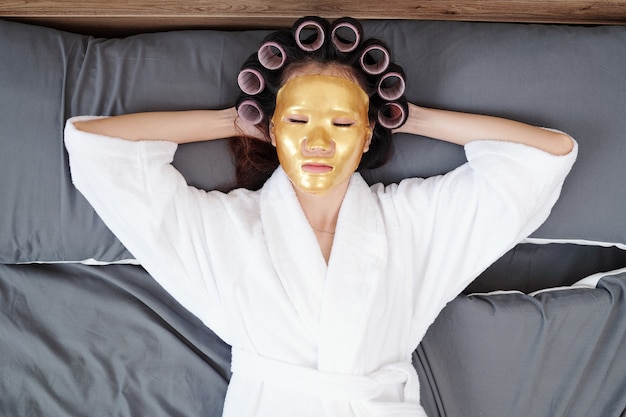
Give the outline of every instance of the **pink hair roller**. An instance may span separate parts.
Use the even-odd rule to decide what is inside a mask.
[[[383,72],[388,68],[390,61],[390,55],[386,48],[381,45],[373,44],[364,49],[360,59],[361,66],[366,73],[373,75],[381,74]]]
[[[238,76],[237,81],[240,88],[244,93],[250,95],[254,95],[258,94],[264,90],[265,86],[265,81],[262,75],[258,70],[251,68],[245,68],[241,70]]]
[[[399,104],[394,102],[390,102],[385,104],[381,109],[378,114],[378,120],[380,124],[384,127],[389,129],[393,129],[401,126],[404,121],[406,116],[404,108]]]
[[[332,29],[331,36],[333,44],[338,51],[345,53],[354,51],[360,43],[361,39],[360,29],[353,24],[348,22],[340,22]]]
[[[294,36],[296,42],[299,47],[303,50],[309,52],[315,51],[320,48],[323,44],[325,40],[325,36],[324,29],[321,24],[315,21],[309,20],[311,21],[304,21],[296,28]],[[316,32],[315,37],[313,41],[309,43],[303,43],[302,34],[304,30],[312,30]]]
[[[255,101],[249,99],[241,102],[237,108],[237,112],[240,118],[250,124],[255,125],[259,123],[263,120],[264,116],[262,111],[259,106]]]
[[[398,99],[404,94],[406,86],[404,78],[401,73],[395,72],[390,72],[382,76],[378,84],[377,90],[380,97],[388,101],[392,101]]]
[[[258,58],[260,63],[266,68],[270,70],[275,70],[281,68],[285,64],[287,57],[285,52],[282,46],[276,42],[269,41],[260,46],[258,53]]]

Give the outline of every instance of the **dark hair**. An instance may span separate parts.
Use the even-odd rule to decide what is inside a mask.
[[[322,65],[336,65],[346,68],[347,75],[359,83],[370,98],[368,119],[375,122],[372,141],[368,152],[363,155],[358,169],[375,168],[381,166],[389,159],[392,150],[391,131],[403,125],[408,115],[407,101],[404,96],[405,76],[403,69],[392,61],[389,49],[381,40],[371,38],[364,41],[362,26],[356,19],[342,18],[330,23],[324,19],[312,16],[299,19],[290,30],[277,31],[270,34],[263,40],[257,52],[253,53],[242,65],[238,78],[238,84],[241,90],[236,102],[239,117],[245,121],[256,126],[267,138],[266,142],[244,136],[230,139],[229,145],[236,161],[237,186],[255,190],[262,186],[279,164],[275,148],[269,142],[269,123],[275,109],[277,91],[289,76],[300,68],[315,63]]]

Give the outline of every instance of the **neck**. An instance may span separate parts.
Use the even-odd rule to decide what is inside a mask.
[[[349,180],[344,183],[337,185],[325,193],[317,194],[307,193],[294,187],[297,198],[309,223],[314,230],[323,233],[334,234],[337,222],[339,211],[348,186]]]

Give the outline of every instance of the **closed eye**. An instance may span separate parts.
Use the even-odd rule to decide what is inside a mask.
[[[353,119],[349,118],[338,118],[333,120],[333,125],[339,127],[349,127],[353,126],[357,124],[357,121]]]
[[[308,117],[304,115],[288,115],[283,117],[283,120],[288,123],[301,124],[307,123],[308,121]]]

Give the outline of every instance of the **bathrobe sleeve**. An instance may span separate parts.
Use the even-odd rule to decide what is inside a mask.
[[[72,123],[80,118],[73,118],[66,123],[65,142],[69,154],[72,179],[76,187],[87,199],[105,223],[150,274],[185,307],[197,316],[209,327],[225,340],[229,339],[224,308],[220,294],[223,288],[213,275],[211,245],[225,235],[235,236],[236,225],[232,224],[225,208],[225,195],[221,193],[210,193],[188,186],[183,177],[171,164],[177,144],[163,141],[143,141],[135,142],[78,131]]]
[[[499,141],[476,141],[464,146],[468,162],[455,170],[444,175],[426,179],[409,179],[388,187],[386,191],[391,194],[397,221],[395,227],[401,235],[400,242],[408,252],[406,261],[412,275],[414,316],[422,325],[428,326],[443,307],[492,263],[540,226],[546,219],[559,196],[564,180],[576,158],[578,145],[566,156],[556,156],[526,145]]]

